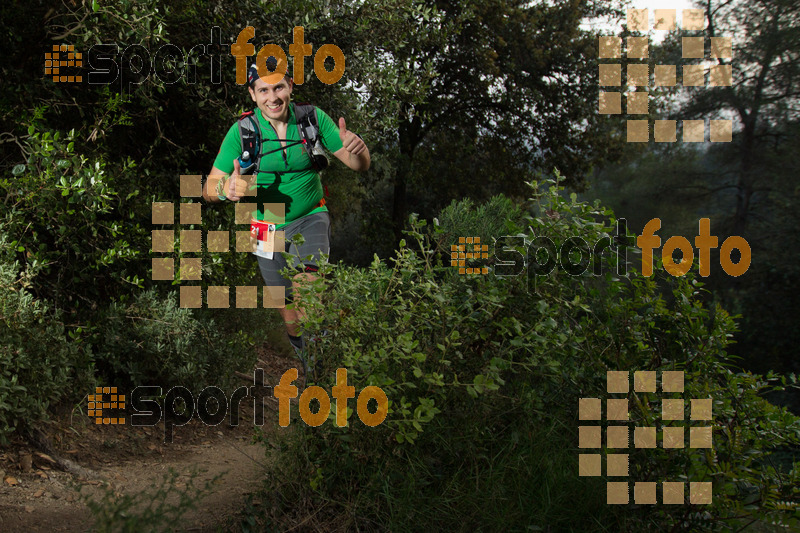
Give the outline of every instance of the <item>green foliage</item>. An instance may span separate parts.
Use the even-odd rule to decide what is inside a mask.
[[[452,201],[450,205],[443,209],[437,218],[441,230],[439,242],[449,245],[460,237],[477,236],[481,238],[481,242],[489,243],[492,239],[506,234],[508,221],[514,222],[518,224],[522,222],[522,211],[509,199],[501,195],[497,195],[485,203],[476,206],[472,199],[465,199],[461,201]],[[460,234],[452,233],[456,230],[464,233]]]
[[[200,486],[196,485],[197,471],[192,471],[185,480],[171,467],[159,485],[149,490],[134,494],[121,494],[108,485],[101,486],[101,496],[97,499],[93,499],[87,494],[82,494],[81,498],[94,516],[95,522],[94,527],[96,531],[106,533],[126,533],[155,532],[171,530],[189,510],[195,509],[202,498],[209,493],[213,485],[220,476],[207,481]]]
[[[312,333],[326,327],[331,333],[311,346],[322,362],[323,386],[333,386],[335,369],[343,366],[357,392],[367,385],[379,386],[389,398],[389,417],[376,428],[359,422],[351,399],[348,427],[337,428],[333,411],[324,425],[299,431],[276,448],[274,480],[280,480],[287,501],[337,502],[347,519],[342,529],[378,524],[393,531],[409,531],[422,522],[432,528],[515,530],[549,525],[589,531],[671,528],[702,530],[754,520],[792,525],[796,519],[785,506],[798,503],[798,469],[780,471],[756,464],[754,458],[778,447],[799,444],[800,426],[798,419],[762,400],[760,394],[782,383],[733,372],[726,348],[734,329],[732,319],[719,308],[710,313],[699,300],[700,286],[691,273],[681,279],[669,277],[658,264],[658,280],[643,278],[634,271],[619,276],[613,254],[601,255],[603,274],[572,276],[557,270],[548,276],[500,278],[493,275],[465,276],[437,261],[431,239],[448,248],[439,235],[467,236],[487,226],[486,212],[510,216],[516,211],[499,199],[479,212],[456,204],[439,218],[448,222],[429,230],[412,216],[409,247],[403,242],[391,266],[376,257],[369,269],[327,266],[337,281],[325,291],[324,307],[313,297],[326,283],[320,281],[302,296],[310,311],[307,327]],[[686,374],[685,398],[712,398],[714,403],[714,449],[631,449],[631,480],[711,481],[714,485],[714,505],[660,506],[656,509],[605,505],[605,478],[577,477],[577,404],[580,397],[604,397],[607,370],[683,370]],[[511,217],[506,228],[514,234],[550,238],[558,248],[567,238],[579,236],[590,245],[611,235],[616,225],[611,211],[562,196],[554,182],[547,191],[536,186],[524,229]],[[630,393],[629,402],[633,425],[654,425],[661,403],[654,393]],[[341,519],[341,513],[318,514],[318,520]]]
[[[142,272],[134,272],[129,263],[131,259],[138,257],[144,247],[146,232],[133,216],[120,217],[117,212],[121,199],[115,187],[120,180],[131,178],[134,165],[130,160],[116,161],[120,166],[110,172],[104,159],[90,160],[74,150],[76,140],[74,129],[65,135],[60,132],[41,131],[31,122],[26,143],[28,152],[26,163],[15,166],[11,177],[0,179],[0,190],[6,191],[6,203],[0,210],[0,218],[17,259],[30,265],[36,273],[32,288],[36,295],[51,301],[58,309],[69,307],[71,312],[87,307],[94,308],[112,295],[129,290],[129,284],[140,286],[144,277]],[[128,194],[128,200],[139,193],[134,190]]]
[[[156,385],[166,388],[179,384],[196,392],[208,385],[227,386],[234,371],[253,361],[254,356],[244,349],[255,340],[233,329],[226,331],[215,319],[202,315],[197,315],[191,310],[177,307],[177,291],[171,291],[165,296],[152,289],[138,292],[129,303],[113,303],[97,325],[96,354],[98,369],[115,384],[123,382],[128,385]]]
[[[705,58],[684,59],[681,40],[689,36],[730,39],[731,54],[714,60],[720,66],[729,68],[733,79],[729,85],[658,88],[649,92],[650,119],[703,119],[734,119],[730,143],[631,143],[623,150],[631,156],[625,165],[600,168],[598,188],[591,195],[601,198],[636,227],[657,215],[664,223],[662,235],[684,235],[697,229],[697,218],[708,217],[712,219],[712,232],[720,237],[720,244],[731,234],[745,238],[752,247],[752,265],[743,277],[713,276],[706,281],[714,299],[731,312],[744,315],[736,337],[742,357],[741,367],[754,371],[799,372],[798,358],[790,356],[798,342],[796,323],[797,298],[785,298],[800,282],[797,233],[798,167],[795,148],[800,142],[800,111],[795,93],[784,88],[798,86],[800,59],[796,45],[800,40],[800,3],[781,0],[709,0],[699,3],[708,19],[702,30],[669,32],[662,43],[651,46],[649,64],[702,64]],[[791,399],[785,394],[782,400],[800,414],[800,394]],[[624,132],[624,124],[618,124],[618,131]]]
[[[286,51],[295,25],[305,26],[306,42],[338,44],[347,58],[346,78],[332,87],[319,83],[306,60],[306,81],[294,95],[347,118],[350,127],[364,134],[373,153],[373,167],[356,183],[335,164],[325,177],[332,184],[332,209],[348,209],[347,246],[359,260],[395,243],[388,233],[402,224],[407,201],[427,219],[454,197],[488,198],[500,192],[520,197],[521,176],[556,161],[576,184],[591,165],[630,149],[613,120],[596,113],[596,35],[578,29],[583,19],[615,8],[609,2],[440,2],[393,0],[365,3],[286,0],[265,3],[256,10],[245,0],[180,0],[165,8],[154,0],[101,0],[48,7],[32,2],[0,7],[0,45],[11,59],[0,64],[6,87],[0,98],[0,229],[8,237],[3,256],[0,406],[6,437],[23,417],[33,424],[69,381],[77,391],[96,351],[103,379],[189,385],[222,378],[246,358],[233,354],[259,337],[251,322],[223,313],[191,313],[148,290],[150,202],[178,199],[178,175],[208,171],[220,140],[239,110],[252,106],[243,88],[232,86],[233,58],[222,64],[222,84],[210,83],[208,57],[196,61],[198,80],[170,83],[119,62],[130,85],[59,84],[42,78],[42,49],[64,42],[84,52],[93,42],[143,46],[152,56],[163,43],[175,44],[185,56],[218,25],[227,44],[245,24],[257,28],[256,46],[275,41]],[[755,520],[790,522],[781,508],[797,503],[796,474],[770,467],[766,450],[796,442],[796,420],[762,401],[761,394],[784,383],[736,371],[726,351],[734,325],[722,310],[699,303],[710,299],[693,273],[678,281],[658,271],[654,279],[615,275],[612,257],[602,258],[603,276],[523,275],[507,279],[459,276],[446,259],[456,236],[549,236],[557,246],[576,235],[591,244],[612,234],[613,213],[563,198],[557,189],[536,189],[533,214],[524,220],[499,196],[486,206],[452,203],[427,235],[419,221],[391,264],[376,260],[369,269],[332,267],[337,282],[324,296],[325,308],[313,302],[308,330],[330,329],[333,333],[314,345],[329,379],[336,367],[347,366],[358,389],[370,383],[383,387],[392,403],[389,418],[379,428],[365,428],[351,412],[351,428],[337,429],[331,421],[286,445],[281,456],[285,489],[324,505],[346,502],[331,514],[368,529],[378,522],[399,531],[422,521],[443,528],[519,529],[525,527],[644,529],[655,523],[681,529]],[[724,33],[742,19],[756,42],[734,35],[733,74],[768,65],[761,85],[699,89],[687,110],[700,117],[741,100],[752,144],[745,134],[691,165],[663,164],[662,153],[625,174],[624,202],[635,196],[642,207],[642,174],[670,186],[675,175],[693,196],[723,192],[718,205],[732,201],[732,184],[750,200],[750,228],[775,235],[747,295],[733,286],[725,307],[745,314],[754,356],[773,364],[792,350],[788,327],[752,307],[759,303],[790,321],[795,307],[782,288],[796,282],[794,204],[796,112],[782,89],[797,77],[796,58],[785,53],[796,34],[796,8],[784,1],[721,3],[713,27]],[[632,468],[643,479],[713,480],[715,506],[648,509],[608,508],[602,500],[603,479],[576,478],[575,398],[602,395],[606,369],[684,369],[689,395],[713,397],[719,428],[713,453],[656,450],[632,454]],[[232,286],[256,274],[246,254],[202,254],[205,281]],[[204,210],[202,230],[231,229],[233,205]],[[632,420],[651,421],[658,406],[651,397],[633,395]],[[684,210],[669,208],[678,220],[698,205],[678,202]],[[729,170],[744,170],[743,179],[718,177]],[[653,49],[652,62],[666,63],[664,52]],[[760,189],[770,189],[770,203],[761,203]],[[226,334],[246,328],[247,341]],[[47,352],[26,340],[44,338]],[[686,151],[664,152],[685,162]],[[574,518],[575,501],[586,502]]]
[[[339,45],[348,61],[344,79],[323,93],[334,94],[333,104],[359,117],[358,127],[365,127],[370,149],[390,162],[389,179],[369,188],[369,202],[390,208],[394,244],[399,238],[409,205],[427,219],[454,197],[469,195],[482,200],[499,192],[525,194],[521,176],[533,169],[556,164],[570,171],[569,176],[579,184],[584,171],[624,141],[608,134],[605,117],[596,114],[596,86],[578,81],[594,78],[596,70],[596,35],[578,30],[584,17],[610,14],[618,2],[572,2],[538,3],[492,0],[458,3],[406,0],[383,0],[366,4],[349,2],[315,3],[302,0],[282,0],[269,3],[264,15],[254,13],[255,27],[281,37],[302,20],[307,37]],[[381,208],[366,214],[366,226],[386,226]],[[363,105],[354,105],[352,94],[342,90],[353,86],[363,88]],[[381,178],[382,170],[370,171],[364,181]],[[579,120],[583,127],[575,129],[570,122]]]
[[[71,398],[72,385],[81,383],[91,371],[91,365],[86,359],[83,347],[67,341],[59,314],[32,296],[26,288],[30,285],[31,271],[25,271],[20,275],[18,263],[9,263],[5,257],[0,257],[0,444],[7,444],[9,436],[17,430],[29,427],[46,418],[48,407],[65,397]],[[8,244],[5,236],[0,234],[0,249],[5,248]]]

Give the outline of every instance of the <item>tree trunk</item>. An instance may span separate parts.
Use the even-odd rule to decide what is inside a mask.
[[[741,236],[745,233],[749,212],[751,198],[753,194],[753,150],[755,135],[756,118],[755,112],[751,112],[744,122],[740,172],[737,184],[737,192],[736,205],[733,220],[732,235],[737,235]]]
[[[401,239],[407,213],[407,205],[406,201],[407,187],[407,181],[410,170],[411,155],[402,153],[402,149],[397,169],[395,173],[394,190],[392,217],[392,224],[396,243]]]
[[[401,110],[401,119],[399,127],[399,146],[400,156],[395,174],[392,219],[393,230],[397,243],[401,239],[407,215],[407,185],[410,174],[415,149],[420,141],[421,127],[421,120],[414,113],[410,105],[404,104]]]

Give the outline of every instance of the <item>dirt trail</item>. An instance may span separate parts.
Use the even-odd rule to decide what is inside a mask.
[[[79,479],[70,474],[49,468],[46,460],[32,452],[33,466],[28,474],[13,466],[30,453],[24,449],[0,455],[4,480],[0,489],[0,532],[55,531],[90,531],[94,520],[92,514],[81,499],[80,494],[98,500],[107,488],[118,494],[134,495],[152,491],[162,484],[170,468],[180,474],[175,487],[184,488],[192,472],[197,472],[192,485],[202,486],[216,476],[221,475],[206,498],[202,500],[197,510],[188,512],[181,521],[181,530],[198,531],[215,531],[215,526],[224,524],[224,519],[234,516],[241,509],[246,493],[259,490],[264,468],[264,446],[252,444],[250,436],[224,429],[214,434],[203,434],[204,428],[179,428],[175,443],[164,445],[156,431],[131,439],[109,437],[98,444],[107,450],[85,450],[95,460],[76,460],[80,464],[91,469],[99,475],[94,479]],[[134,446],[138,448],[145,446],[144,458],[125,459],[117,448],[138,439]],[[202,437],[202,442],[182,444],[180,433],[194,432],[192,441]],[[127,428],[129,432],[141,428]]]
[[[252,397],[242,403],[242,423],[233,428],[225,422],[217,426],[207,426],[194,419],[184,426],[176,427],[173,442],[164,444],[163,423],[152,427],[92,425],[88,417],[81,417],[78,413],[66,414],[47,425],[45,432],[59,455],[91,470],[96,476],[80,477],[58,470],[48,458],[20,439],[0,451],[0,533],[33,532],[80,532],[93,530],[94,518],[82,499],[99,500],[109,488],[118,496],[152,493],[162,484],[170,468],[179,474],[175,487],[184,489],[194,471],[193,487],[201,487],[214,478],[220,476],[195,509],[186,513],[174,529],[180,531],[224,531],[232,526],[249,493],[255,493],[264,486],[265,456],[263,444],[253,444]],[[266,400],[262,430],[267,437],[280,429],[277,424],[277,410]],[[271,353],[272,368],[265,368],[269,380],[294,362]]]

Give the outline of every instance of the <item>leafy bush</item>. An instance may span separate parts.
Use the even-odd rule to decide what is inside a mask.
[[[165,296],[152,289],[138,292],[129,303],[112,303],[104,317],[98,320],[96,344],[98,370],[114,382],[137,386],[151,384],[166,387],[181,385],[197,391],[208,385],[228,386],[233,372],[255,362],[255,353],[244,349],[256,340],[249,336],[256,331],[241,332],[237,329],[252,322],[239,319],[232,328],[224,328],[215,319],[189,309],[177,307],[177,291],[171,291]]]
[[[73,313],[83,311],[80,318],[119,295],[129,291],[131,284],[141,287],[144,274],[131,260],[139,255],[138,250],[147,249],[147,234],[142,226],[134,221],[134,212],[126,212],[123,216],[117,211],[122,201],[116,187],[120,180],[133,181],[133,162],[129,159],[120,161],[118,166],[108,166],[103,158],[91,160],[75,152],[76,136],[74,130],[67,133],[38,130],[32,123],[28,128],[26,162],[15,166],[10,177],[0,179],[0,190],[6,191],[6,203],[0,207],[0,218],[9,237],[9,245],[19,262],[38,266],[31,288],[37,297],[51,302],[54,307]],[[139,192],[133,189],[127,198],[135,197]]]
[[[197,508],[199,502],[210,493],[213,485],[221,476],[217,475],[201,485],[196,484],[197,472],[192,470],[183,482],[179,474],[170,468],[159,485],[149,490],[134,494],[120,494],[109,486],[102,486],[100,498],[94,499],[85,493],[80,496],[91,512],[95,520],[94,529],[99,532],[131,533],[169,531],[189,511]]]
[[[46,418],[48,407],[64,397],[68,397],[73,384],[91,373],[91,366],[82,347],[68,342],[58,313],[52,312],[45,304],[35,299],[26,289],[33,273],[27,270],[20,275],[18,263],[9,263],[6,258],[0,257],[0,443],[7,443],[9,436],[15,431],[32,425]],[[6,237],[0,234],[0,249],[5,249],[7,245]]]
[[[698,297],[700,286],[691,273],[682,279],[670,278],[657,264],[657,276],[642,279],[635,271],[618,275],[614,254],[600,255],[602,274],[569,275],[557,270],[546,276],[459,275],[457,269],[437,263],[430,241],[442,235],[469,236],[487,221],[457,205],[450,211],[463,213],[425,235],[425,224],[412,218],[412,248],[403,243],[391,267],[377,258],[366,271],[339,265],[324,268],[335,275],[336,283],[327,289],[324,308],[315,295],[327,282],[321,281],[303,294],[303,302],[310,311],[306,328],[312,333],[326,327],[331,333],[311,346],[323,363],[323,385],[330,391],[336,367],[345,367],[356,392],[369,384],[382,388],[389,398],[389,417],[378,427],[368,427],[357,420],[351,400],[348,427],[336,427],[334,409],[324,425],[289,434],[277,448],[273,486],[280,480],[284,501],[311,501],[328,510],[315,515],[328,529],[377,528],[406,532],[423,523],[432,528],[521,530],[528,526],[592,531],[645,530],[654,528],[712,529],[753,519],[790,525],[796,523],[789,506],[798,504],[798,470],[754,469],[754,457],[777,447],[799,443],[799,420],[758,397],[767,388],[784,384],[731,371],[726,349],[735,324],[722,309],[704,310]],[[605,477],[578,477],[578,398],[605,396],[607,370],[683,370],[687,376],[684,398],[713,398],[715,423],[714,449],[631,449],[631,481],[713,481],[714,505],[638,507],[605,505]],[[612,212],[562,197],[556,184],[543,191],[534,184],[533,213],[525,216],[525,228],[508,219],[508,230],[527,239],[546,235],[559,247],[567,238],[578,236],[591,245],[612,234],[616,224]],[[661,403],[654,393],[629,393],[630,418],[635,425],[654,425]],[[511,208],[497,211],[511,216]]]
[[[0,407],[4,412],[2,438],[6,438],[25,420],[32,424],[41,419],[47,407],[65,396],[59,389],[70,382],[70,390],[88,392],[95,379],[119,385],[149,383],[197,386],[204,381],[225,387],[232,373],[254,362],[254,352],[243,351],[269,324],[262,310],[236,311],[238,320],[244,312],[255,321],[237,321],[229,333],[217,327],[219,316],[234,324],[225,311],[177,309],[174,295],[160,299],[154,289],[144,291],[145,283],[151,285],[150,262],[139,257],[150,248],[151,204],[141,199],[156,200],[154,188],[177,184],[178,179],[141,181],[130,158],[108,163],[102,153],[81,149],[81,136],[73,130],[68,132],[49,131],[43,120],[44,108],[39,108],[27,120],[27,134],[18,142],[26,158],[0,177],[0,226],[2,231],[3,299],[9,325],[1,332],[4,379]],[[203,264],[217,267],[216,277],[225,277],[225,284],[238,284],[254,273],[251,258],[236,254],[217,254]],[[128,123],[121,95],[105,94],[110,126]],[[204,215],[205,230],[229,227],[232,213],[221,209]],[[43,338],[53,346],[31,345],[32,338]],[[17,307],[25,312],[25,322],[16,321]],[[94,359],[100,373],[95,376]]]
[[[522,223],[523,211],[510,200],[500,194],[490,199],[486,204],[476,206],[469,198],[459,201],[454,201],[441,211],[437,219],[439,223],[439,229],[437,243],[444,243],[449,257],[449,245],[454,242],[460,237],[476,236],[481,238],[481,242],[491,243],[492,239],[506,234],[510,223]]]

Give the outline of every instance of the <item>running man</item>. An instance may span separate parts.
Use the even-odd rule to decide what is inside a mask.
[[[320,174],[313,166],[309,154],[304,151],[297,125],[295,109],[291,99],[294,80],[287,74],[275,84],[269,84],[260,78],[255,63],[248,71],[248,91],[256,107],[254,115],[261,138],[259,157],[255,159],[256,196],[244,196],[249,186],[241,174],[239,159],[243,154],[242,142],[237,121],[227,132],[203,190],[204,199],[211,202],[244,200],[257,203],[258,209],[252,216],[259,222],[278,222],[281,216],[270,212],[263,204],[285,204],[285,220],[274,228],[285,232],[285,251],[293,254],[292,267],[298,271],[291,283],[279,274],[288,264],[277,249],[270,260],[257,254],[258,264],[266,286],[284,286],[286,304],[291,303],[301,282],[315,280],[321,252],[327,254],[330,250],[330,218],[326,208]],[[344,118],[339,118],[338,127],[325,112],[317,108],[316,114],[319,136],[325,148],[353,171],[366,171],[370,165],[369,150],[360,136],[348,130]],[[295,305],[293,310],[279,308],[280,313],[286,326],[289,340],[308,371],[300,325],[305,317],[305,311]],[[302,234],[305,241],[301,246],[290,245],[293,235]],[[276,63],[273,57],[266,63],[272,71]]]

